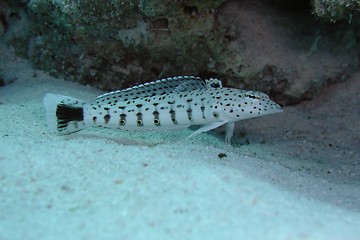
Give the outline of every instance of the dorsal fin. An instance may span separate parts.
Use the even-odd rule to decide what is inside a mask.
[[[170,94],[174,92],[180,92],[204,88],[206,88],[206,84],[202,79],[198,77],[188,76],[179,76],[175,77],[157,80],[155,81],[142,84],[129,88],[123,90],[119,90],[111,92],[98,96],[96,100],[103,98],[115,98],[119,100],[129,100],[137,98],[141,98],[150,97],[158,95]]]

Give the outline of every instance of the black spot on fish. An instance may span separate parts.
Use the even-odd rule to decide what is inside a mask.
[[[160,120],[158,118],[154,118],[154,125],[156,126],[160,126]]]
[[[139,112],[136,114],[137,118],[137,122],[136,120],[137,126],[143,126],[143,122],[142,117],[143,116],[141,112]]]
[[[192,110],[193,109],[189,108],[185,111],[187,111],[187,115],[189,120],[192,121]]]
[[[95,115],[93,118],[93,122],[95,125],[97,118]]]
[[[66,128],[69,122],[74,121],[76,122],[85,120],[84,119],[83,112],[83,108],[81,107],[74,107],[64,104],[59,104],[57,107],[56,111],[56,115],[58,124],[58,129],[65,128]]]
[[[104,117],[105,124],[106,123],[108,123],[111,117],[109,114],[106,114]]]
[[[173,124],[177,124],[175,112],[172,108],[169,112],[170,114],[171,119],[173,123]]]
[[[205,118],[205,106],[201,106],[200,108],[202,112],[202,116],[204,120]]]
[[[126,124],[126,114],[120,114],[120,117],[119,124],[123,126]]]
[[[154,119],[155,120],[153,120],[155,125],[158,126],[160,126],[159,113],[158,111],[154,111],[153,113]]]

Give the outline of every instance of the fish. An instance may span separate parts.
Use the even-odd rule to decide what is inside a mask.
[[[185,129],[194,125],[201,126],[188,137],[193,137],[201,133],[226,125],[225,143],[230,144],[234,131],[235,122],[245,119],[253,118],[282,112],[281,106],[270,99],[268,95],[259,91],[243,90],[235,88],[223,87],[221,80],[216,78],[204,79],[192,76],[176,76],[157,80],[121,90],[114,91],[100,95],[92,103],[71,97],[51,93],[47,93],[44,98],[47,125],[49,132],[61,135],[74,133],[89,127],[107,128],[128,131],[164,131]]]

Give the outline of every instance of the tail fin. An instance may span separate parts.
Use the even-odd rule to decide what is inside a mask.
[[[47,125],[50,131],[50,132],[60,134],[68,134],[79,131],[85,128],[83,107],[85,104],[85,102],[74,98],[55,94],[47,93],[44,98],[44,104],[46,109],[46,113]]]

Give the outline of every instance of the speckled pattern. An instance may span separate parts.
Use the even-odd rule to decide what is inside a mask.
[[[193,125],[203,125],[190,136],[216,128],[227,123],[226,142],[229,143],[233,134],[234,122],[245,119],[281,112],[281,107],[270,99],[265,93],[222,87],[221,81],[217,79],[212,79],[203,80],[197,77],[187,76],[180,76],[155,81],[122,90],[116,91],[101,95],[92,103],[88,104],[78,99],[52,94],[47,94],[44,100],[47,111],[48,126],[52,132],[66,134],[78,131],[86,127],[92,126],[122,130],[142,131],[155,130],[177,130],[186,128]]]

